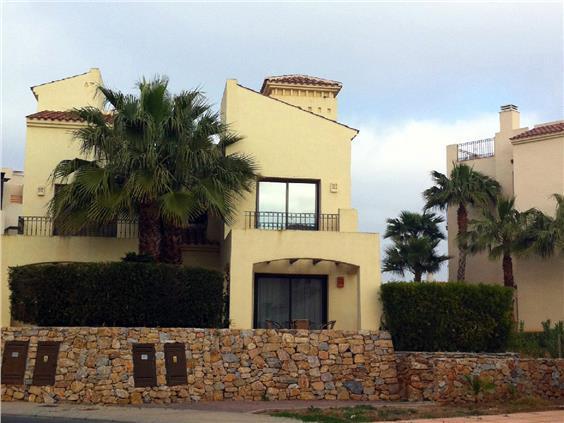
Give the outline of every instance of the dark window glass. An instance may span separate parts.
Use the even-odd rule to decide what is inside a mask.
[[[267,328],[266,320],[271,320],[284,327],[288,328],[293,320],[304,319],[309,320],[311,329],[318,329],[321,325],[326,323],[327,281],[326,276],[286,276],[262,275],[255,278],[255,328]]]
[[[285,229],[290,229],[313,230],[317,229],[317,208],[318,200],[317,183],[313,182],[269,181],[260,181],[258,184],[258,194],[257,227],[261,229],[272,229],[276,230]]]

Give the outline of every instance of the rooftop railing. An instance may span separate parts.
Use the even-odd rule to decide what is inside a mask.
[[[296,213],[274,212],[262,212],[248,211],[245,215],[247,229],[280,230],[297,230],[320,231],[339,231],[339,214]]]
[[[457,149],[457,161],[465,161],[484,158],[493,157],[495,153],[495,144],[493,138],[486,139],[478,140],[458,144]]]

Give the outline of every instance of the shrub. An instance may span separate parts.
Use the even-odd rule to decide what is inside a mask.
[[[385,324],[391,333],[396,350],[417,351],[443,351],[490,352],[505,351],[512,326],[512,290],[501,286],[489,285],[473,285],[465,283],[427,283],[393,282],[382,285],[381,298],[383,304]]]
[[[519,328],[512,333],[509,342],[508,351],[517,352],[525,356],[534,357],[541,357],[562,358],[564,351],[564,322],[562,321],[555,323],[553,328],[551,321],[548,320],[541,323],[543,328],[543,332],[524,332],[524,322],[520,323]]]
[[[114,262],[110,263],[61,263],[29,265],[10,268],[10,280],[12,312],[13,319],[45,326],[102,326],[199,327],[219,327],[224,323],[223,315],[224,307],[223,276],[220,272],[203,269],[150,263]]]

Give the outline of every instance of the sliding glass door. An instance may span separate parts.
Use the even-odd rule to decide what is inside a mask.
[[[257,228],[278,230],[285,229],[316,230],[318,225],[317,221],[318,205],[318,181],[286,180],[264,180],[258,182],[257,193]]]
[[[255,305],[254,322],[255,328],[265,328],[267,319],[278,323],[283,327],[288,328],[293,320],[300,319],[307,319],[310,323],[310,328],[317,329],[327,321],[327,276],[296,275],[255,275]]]

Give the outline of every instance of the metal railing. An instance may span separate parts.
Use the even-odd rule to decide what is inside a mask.
[[[457,149],[457,161],[464,161],[485,158],[494,156],[495,152],[495,144],[493,138],[486,139],[478,140],[458,144]]]
[[[137,221],[120,220],[114,223],[88,226],[76,231],[61,230],[61,225],[57,225],[57,221],[47,216],[20,216],[18,219],[18,234],[29,236],[70,236],[93,237],[131,238],[138,237],[137,226]]]
[[[253,229],[276,230],[298,230],[321,231],[339,231],[339,214],[333,214],[299,213],[271,212],[259,212],[249,211],[245,213],[246,229]]]

